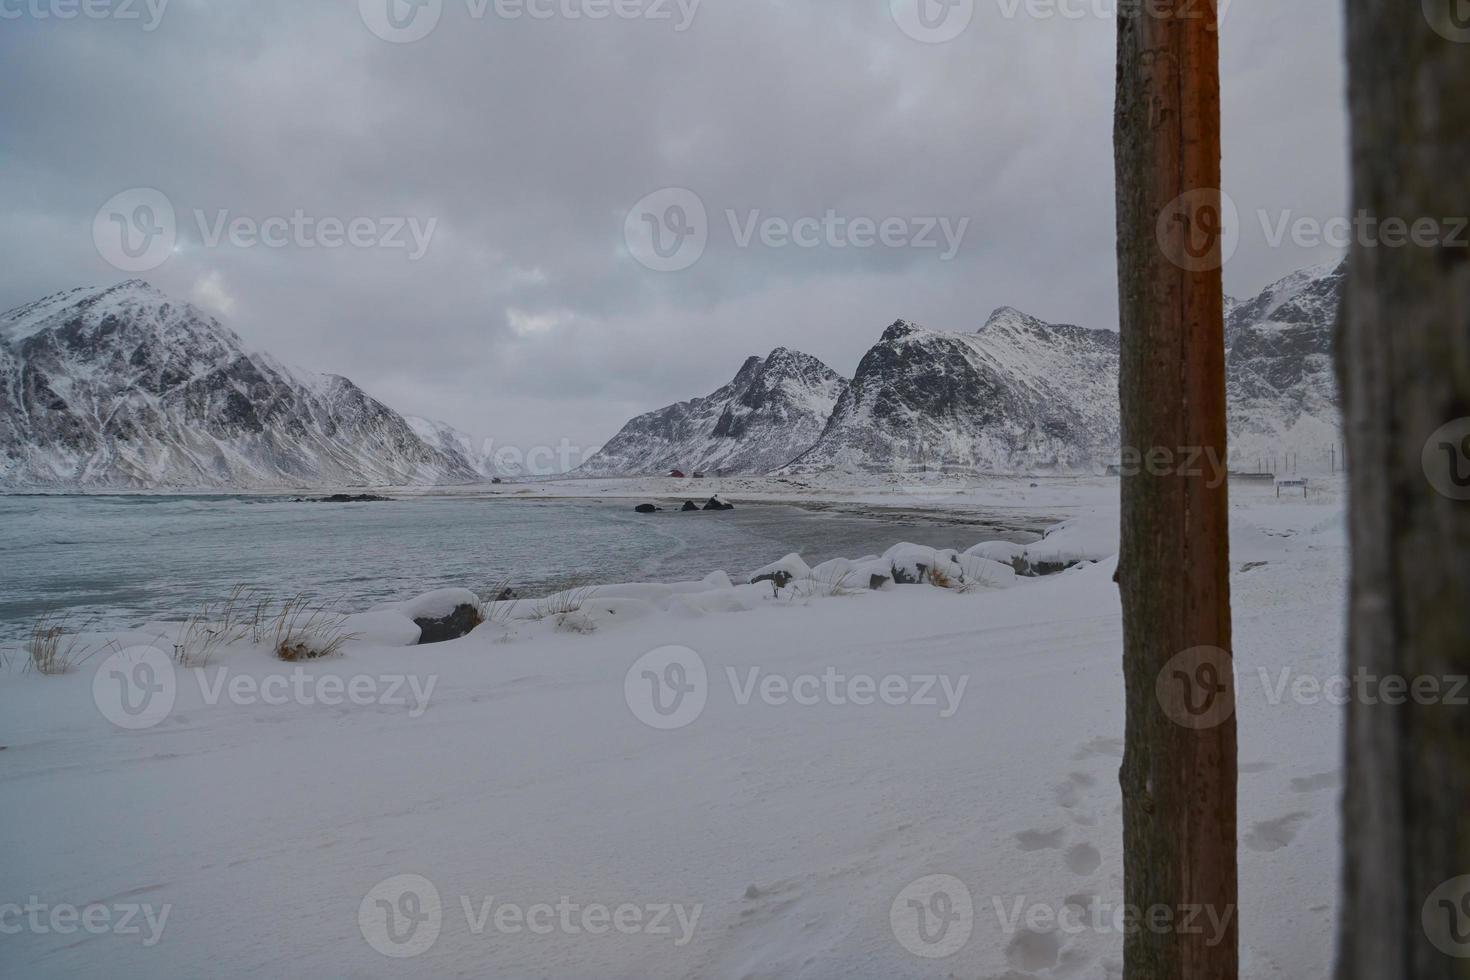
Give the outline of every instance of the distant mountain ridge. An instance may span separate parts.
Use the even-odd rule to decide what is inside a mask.
[[[884,472],[909,470],[1011,472],[1084,468],[1115,450],[1118,443],[1117,387],[1118,334],[1046,322],[1003,306],[974,334],[946,333],[898,320],[866,355],[818,442],[786,468],[794,473],[835,469],[853,472]]]
[[[749,357],[731,381],[709,395],[672,405],[635,418],[574,472],[582,477],[670,472],[763,473],[771,471],[811,446],[820,437],[834,406],[848,386],[846,380],[815,357],[785,348],[778,348],[765,357]]]
[[[1019,473],[1097,473],[1120,456],[1119,339],[1117,332],[1046,322],[1010,307],[1001,307],[973,334],[932,330],[902,319],[890,325],[863,358],[816,438],[781,464],[761,469],[780,453],[770,444],[752,459],[725,443],[724,455],[745,465],[725,472],[816,474],[830,471],[879,474],[966,472]],[[1232,466],[1246,470],[1299,455],[1324,464],[1341,431],[1331,352],[1346,263],[1294,272],[1247,301],[1226,300],[1227,387]],[[612,441],[596,467],[583,467],[582,475],[655,474],[689,459],[704,460],[698,451],[707,430],[686,443],[682,424],[686,416],[707,411],[705,398],[636,418]],[[728,398],[728,386],[709,399]]]
[[[141,489],[252,489],[444,484],[478,482],[484,476],[471,458],[425,441],[408,421],[343,377],[293,371],[267,355],[248,352],[237,335],[192,305],[176,302],[140,279],[115,285],[64,291],[0,315],[0,486],[12,488],[120,490]]]
[[[464,484],[522,473],[501,468],[469,436],[442,422],[400,415],[343,377],[294,371],[265,354],[249,353],[235,334],[191,304],[175,302],[140,279],[114,285],[61,292],[0,315],[0,488],[65,490],[252,489]],[[730,382],[710,394],[638,416],[573,473],[588,477],[661,474],[676,469],[692,474],[988,472],[1001,473],[1094,473],[1119,456],[1118,334],[1047,321],[1001,306],[976,333],[937,332],[900,319],[887,328],[848,380],[814,357],[785,347],[746,361]],[[1341,438],[1332,349],[1346,263],[1294,272],[1247,301],[1226,301],[1227,386],[1232,467],[1250,469],[1296,456],[1321,462]]]

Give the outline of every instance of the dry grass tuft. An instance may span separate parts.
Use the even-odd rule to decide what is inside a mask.
[[[818,576],[814,576],[812,580],[828,589],[831,596],[838,597],[846,597],[858,595],[866,590],[862,582],[864,576],[858,572],[833,569]]]
[[[345,644],[357,638],[356,634],[348,633],[342,628],[347,616],[324,605],[313,605],[302,593],[284,601],[272,624],[271,633],[271,645],[278,659],[291,663],[324,659],[340,655]]]
[[[35,672],[47,677],[68,673],[95,655],[101,647],[94,648],[83,644],[81,635],[86,625],[73,630],[66,614],[45,613],[33,624],[31,633],[23,647],[26,657],[23,672]]]
[[[534,622],[550,618],[562,619],[581,610],[584,605],[593,598],[596,592],[596,586],[587,586],[583,585],[568,588],[536,601],[530,617]]]
[[[516,598],[508,578],[502,578],[493,583],[488,591],[481,596],[480,614],[484,622],[489,622],[506,629],[522,600]]]
[[[206,604],[187,621],[174,648],[173,659],[181,668],[201,667],[207,664],[218,649],[249,637],[254,642],[260,643],[271,600],[269,595],[237,583],[219,608]]]

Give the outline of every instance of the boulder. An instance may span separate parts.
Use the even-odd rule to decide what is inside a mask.
[[[993,589],[1008,588],[1016,584],[1017,570],[1012,564],[966,553],[956,557],[955,561],[962,571],[961,586],[972,589],[983,588]]]
[[[686,501],[681,509],[684,512],[696,512],[700,510],[699,505],[692,501]]]
[[[1119,549],[1119,525],[1116,513],[1098,515],[1095,511],[1084,519],[1075,518],[1049,529],[1043,540],[1026,545],[1027,573],[1044,576],[1058,573],[1079,565],[1102,561],[1117,554]]]
[[[816,581],[828,584],[837,590],[854,590],[861,589],[878,590],[887,586],[892,580],[892,565],[878,556],[867,556],[856,561],[837,557],[812,568],[811,577]]]
[[[421,641],[422,631],[412,620],[398,612],[390,610],[378,610],[348,616],[341,624],[341,631],[355,637],[359,642],[375,646],[402,647],[417,645]]]
[[[652,514],[657,512],[661,509],[652,504],[640,504],[635,509],[638,514]]]
[[[965,551],[963,555],[984,559],[1009,565],[1020,575],[1032,575],[1026,554],[1027,546],[1007,541],[989,541],[977,545]]]
[[[735,509],[734,505],[722,500],[717,496],[710,498],[702,510],[709,511],[727,511]]]
[[[466,635],[483,622],[478,596],[465,589],[447,588],[434,591],[388,607],[411,620],[420,630],[419,645],[446,642]]]
[[[458,606],[446,616],[430,618],[424,617],[413,620],[420,630],[418,644],[422,645],[446,642],[460,638],[467,635],[484,622],[477,605],[465,603]]]
[[[794,580],[804,580],[812,577],[812,570],[798,554],[792,553],[779,560],[757,570],[749,575],[748,582],[752,584],[771,582],[779,589],[783,589]]]

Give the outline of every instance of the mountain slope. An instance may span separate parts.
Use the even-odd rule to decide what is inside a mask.
[[[498,456],[487,447],[483,449],[476,446],[471,436],[445,422],[414,416],[405,416],[405,420],[416,435],[430,446],[486,479],[525,475],[525,467],[503,453]]]
[[[61,489],[284,488],[473,482],[481,475],[463,459],[426,444],[400,416],[343,377],[294,372],[267,356],[249,353],[235,334],[190,304],[176,302],[139,279],[110,287],[74,289],[0,315],[0,486]]]
[[[1117,390],[1118,340],[1116,333],[1047,323],[1007,307],[997,310],[977,334],[935,332],[902,320],[892,324],[864,358],[817,445],[792,463],[793,472],[836,469],[849,471],[970,470],[1009,472],[1084,468],[1116,451],[1118,440]]]
[[[1340,441],[1340,413],[1333,359],[1335,327],[1346,271],[1346,262],[1299,271],[1275,283],[1249,301],[1235,304],[1226,323],[1227,361],[1227,394],[1230,413],[1231,459],[1236,468],[1251,469],[1291,454],[1299,456],[1302,467],[1321,468],[1329,449]]]
[[[788,467],[794,473],[834,469],[858,472],[968,471],[1025,473],[1095,471],[1119,456],[1118,334],[1044,322],[1007,307],[996,311],[980,331],[972,335],[931,331],[904,321],[893,324],[864,358],[818,443]],[[1305,269],[1282,279],[1248,301],[1227,300],[1227,388],[1232,466],[1250,470],[1294,454],[1306,469],[1326,469],[1340,426],[1331,347],[1345,268],[1344,264]]]
[[[635,418],[575,472],[583,476],[659,474],[675,469],[716,473],[765,473],[787,462],[810,447],[821,434],[834,405],[848,382],[816,358],[779,347],[766,358],[750,357],[732,381],[706,397],[679,403]]]

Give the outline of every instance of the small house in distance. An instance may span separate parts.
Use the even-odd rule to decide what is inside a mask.
[[[685,474],[676,468],[669,473],[669,478],[681,479],[685,479]]]

